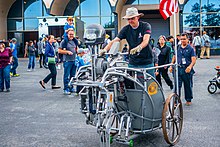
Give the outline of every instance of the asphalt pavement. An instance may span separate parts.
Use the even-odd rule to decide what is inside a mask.
[[[49,72],[47,69],[39,68],[38,63],[35,71],[27,72],[27,68],[28,60],[23,58],[19,59],[18,72],[20,76],[11,78],[11,92],[0,92],[0,147],[95,147],[99,146],[99,139],[94,126],[86,125],[84,116],[80,112],[79,97],[73,94],[71,95],[63,95],[63,89],[51,89],[50,81],[46,86],[45,90],[40,86],[39,81],[43,79]],[[197,60],[195,67],[194,86],[193,90],[194,98],[191,106],[183,106],[184,114],[184,121],[183,128],[180,140],[176,146],[179,147],[220,147],[220,88],[216,93],[212,95],[208,93],[207,88],[210,79],[214,77],[216,73],[214,69],[215,66],[220,65],[220,56],[215,56],[208,59]],[[135,140],[134,138],[134,147],[168,147],[169,145],[165,141],[163,137],[162,129],[138,136]],[[63,86],[62,80],[63,70],[58,70],[57,81],[57,85]],[[164,92],[167,96],[171,92],[166,84],[164,82]],[[125,147],[124,146],[113,142],[112,147]],[[182,97],[183,105],[185,101]]]

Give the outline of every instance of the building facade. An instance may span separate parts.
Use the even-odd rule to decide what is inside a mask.
[[[16,37],[20,46],[20,51],[22,54],[23,42],[31,40],[38,39],[40,35],[39,32],[39,28],[42,24],[39,20],[39,18],[44,19],[48,18],[53,19],[57,22],[59,22],[63,16],[73,16],[78,19],[84,24],[83,28],[90,24],[95,23],[101,24],[112,38],[116,36],[118,31],[125,25],[127,24],[127,20],[122,20],[122,16],[124,16],[127,8],[133,6],[138,8],[139,12],[146,14],[141,19],[150,23],[152,27],[152,36],[156,41],[159,35],[174,35],[174,24],[179,35],[179,22],[181,22],[179,14],[176,14],[176,22],[174,22],[173,16],[165,21],[158,12],[160,0],[6,0],[0,0],[0,8],[3,12],[0,15],[0,39],[8,39],[14,37]],[[212,48],[220,48],[220,0],[189,0],[184,7],[182,15],[183,31],[184,31],[193,35],[197,31],[201,32],[205,30],[210,35],[212,42]],[[51,25],[48,29],[48,34],[52,34],[57,37],[63,34],[63,25]]]

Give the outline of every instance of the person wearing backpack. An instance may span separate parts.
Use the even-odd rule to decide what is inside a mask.
[[[201,48],[202,43],[201,39],[198,32],[197,34],[196,32],[194,39],[193,37],[193,42],[192,43],[194,47],[196,52],[196,56],[199,58],[200,58]]]
[[[200,60],[201,59],[205,58],[204,57],[204,55],[205,51],[207,55],[206,59],[210,59],[210,47],[211,45],[209,37],[206,32],[205,30],[203,33],[203,36],[200,38],[202,38],[202,42],[203,46],[201,50]]]

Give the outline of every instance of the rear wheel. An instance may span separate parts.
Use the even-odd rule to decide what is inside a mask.
[[[214,94],[217,90],[217,85],[214,83],[210,83],[208,86],[208,91],[210,94]]]
[[[182,129],[183,121],[183,114],[182,103],[178,95],[174,93],[172,94],[170,94],[168,98],[166,100],[163,111],[162,118],[162,128],[164,136],[165,139],[168,144],[175,145],[178,141],[179,140]]]

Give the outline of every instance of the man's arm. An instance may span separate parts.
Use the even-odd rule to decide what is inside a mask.
[[[112,45],[113,45],[114,42],[120,42],[120,38],[117,37],[115,38],[107,44],[105,48],[100,51],[99,54],[101,56],[110,50]]]
[[[150,34],[145,34],[143,38],[143,40],[141,44],[138,46],[141,46],[141,48],[145,48],[148,44],[150,39]]]
[[[195,64],[196,62],[196,57],[194,56],[192,56],[191,59],[192,62],[191,63],[186,69],[185,72],[188,73],[189,73]]]
[[[116,37],[111,41],[110,41],[106,47],[105,46],[104,50],[109,51],[114,42],[120,42],[120,39],[117,37]]]
[[[59,48],[58,51],[59,55],[60,54],[72,55],[73,53],[72,52],[67,50],[64,48],[65,49]]]

